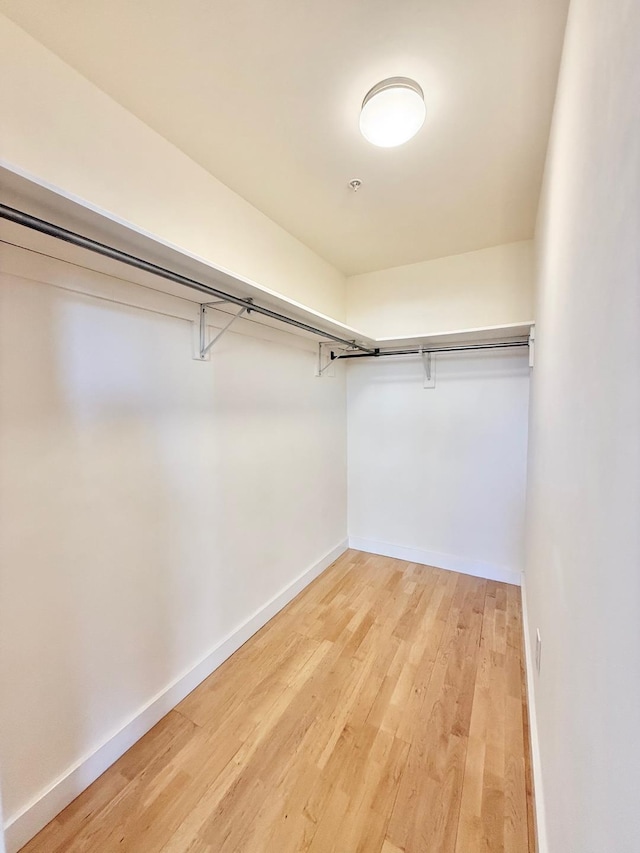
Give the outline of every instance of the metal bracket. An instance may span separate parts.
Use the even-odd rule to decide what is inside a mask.
[[[322,347],[336,347],[334,343],[320,341],[318,344],[318,357],[316,371],[316,376],[321,377],[325,374],[329,376],[335,376],[335,372],[332,368],[337,357],[333,349],[328,352]]]
[[[428,389],[435,388],[435,356],[429,351],[424,350],[421,346],[419,350],[422,359],[424,374],[424,381],[423,388]]]
[[[199,350],[199,356],[200,360],[205,360],[209,352],[213,346],[236,321],[246,313],[249,313],[251,309],[243,307],[236,314],[232,316],[228,323],[207,343],[206,340],[206,322],[207,308],[222,304],[229,304],[224,300],[219,300],[215,302],[200,304]]]
[[[347,347],[342,347],[342,351],[337,351],[340,346],[331,341],[320,341],[318,344],[318,354],[317,365],[315,374],[318,378],[326,375],[332,377],[336,376],[333,368],[336,361],[344,357],[345,354],[357,348],[355,342]],[[325,348],[329,348],[328,353]]]
[[[535,355],[535,325],[532,325],[530,329],[529,340],[529,367],[532,368],[534,367]]]

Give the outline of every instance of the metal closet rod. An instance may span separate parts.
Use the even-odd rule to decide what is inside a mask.
[[[439,346],[419,348],[390,350],[375,350],[372,352],[365,352],[338,354],[331,352],[331,360],[341,359],[375,357],[409,355],[416,355],[446,352],[463,352],[469,350],[487,350],[529,346],[528,339],[498,342],[492,342],[464,345]]]
[[[47,221],[0,203],[0,217],[39,232],[120,262],[197,291],[244,308],[248,311],[254,312],[329,340],[360,350],[364,354],[373,353],[371,349],[353,340],[345,339],[255,303],[249,299],[241,298],[170,270]]]

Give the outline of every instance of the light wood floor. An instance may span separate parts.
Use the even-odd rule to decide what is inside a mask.
[[[289,852],[330,853],[534,853],[532,807],[519,588],[385,558],[349,551],[167,716],[27,846],[24,853],[71,853],[75,851],[157,853]]]

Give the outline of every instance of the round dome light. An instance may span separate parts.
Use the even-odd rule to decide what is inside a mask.
[[[393,77],[381,81],[368,92],[363,101],[360,118],[360,130],[364,137],[373,144],[380,147],[392,147],[400,145],[412,138],[422,128],[426,115],[423,89],[414,81],[403,77]]]

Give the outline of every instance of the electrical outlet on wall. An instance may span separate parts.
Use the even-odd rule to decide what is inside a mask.
[[[538,673],[540,673],[541,659],[541,637],[539,627],[536,631],[535,661],[536,669]]]

